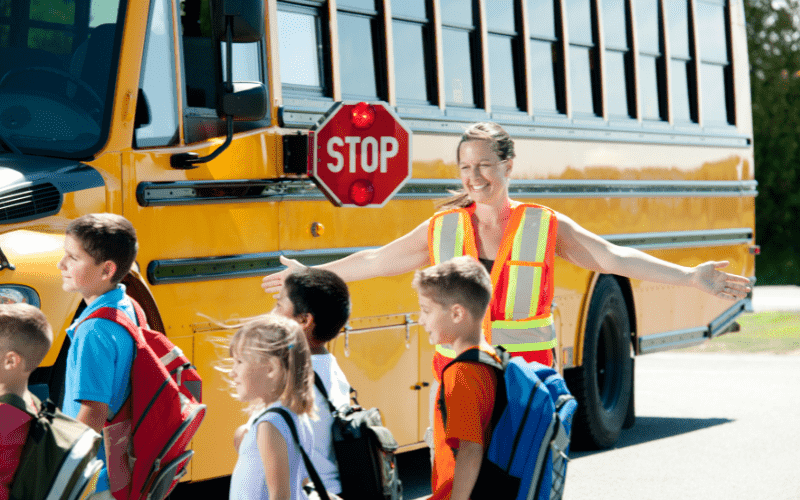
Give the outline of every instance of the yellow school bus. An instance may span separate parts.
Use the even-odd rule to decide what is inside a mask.
[[[210,339],[225,334],[209,318],[224,321],[267,312],[275,302],[259,287],[262,276],[280,269],[280,254],[312,266],[393,241],[433,214],[449,189],[458,189],[455,150],[461,132],[472,121],[500,122],[516,140],[517,157],[510,192],[514,199],[547,205],[614,243],[638,248],[688,267],[709,260],[730,260],[729,272],[752,277],[755,273],[754,174],[748,67],[742,0],[214,0],[14,0],[0,3],[0,301],[38,304],[57,332],[54,346],[34,378],[60,397],[67,344],[64,331],[83,307],[80,297],[62,292],[58,262],[68,221],[90,212],[118,212],[134,222],[140,241],[137,271],[127,278],[128,291],[148,309],[150,321],[189,354],[203,377],[207,417],[192,443],[195,454],[188,480],[197,481],[230,474],[236,458],[229,439],[246,417],[227,393],[224,376],[213,368],[221,354]],[[595,425],[582,434],[591,445],[610,446],[624,424],[633,424],[633,356],[697,343],[728,330],[750,301],[727,302],[698,291],[596,274],[557,260],[554,311],[559,344],[556,359]],[[417,304],[408,275],[351,283],[353,313],[345,331],[331,346],[363,404],[378,407],[403,450],[420,448],[427,425],[432,349],[417,322]],[[386,103],[411,131],[412,178],[381,208],[335,207],[307,174],[307,133],[339,101]]]

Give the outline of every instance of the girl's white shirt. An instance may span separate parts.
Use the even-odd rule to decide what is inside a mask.
[[[311,457],[312,462],[328,492],[341,494],[341,486],[338,468],[332,444],[331,433],[333,418],[328,405],[321,393],[315,385],[314,389],[315,403],[319,419],[311,422],[314,435],[314,447]],[[350,385],[332,353],[311,355],[313,369],[320,377],[332,403],[336,409],[349,403]]]
[[[257,412],[248,420],[249,430],[243,438],[239,448],[239,456],[231,477],[229,496],[229,500],[269,500],[269,494],[266,484],[264,466],[256,443],[257,427],[262,422],[268,422],[276,427],[286,441],[289,461],[291,495],[292,499],[306,498],[302,491],[302,480],[308,476],[301,455],[294,441],[290,430],[282,416],[274,412],[264,413],[267,408],[282,408],[289,412],[295,424],[300,442],[307,453],[314,448],[314,438],[310,420],[307,415],[298,416],[278,402],[274,402],[264,409]]]

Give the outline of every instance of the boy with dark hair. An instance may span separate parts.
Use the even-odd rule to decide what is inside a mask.
[[[491,367],[479,363],[456,363],[445,372],[442,380],[447,424],[446,430],[440,410],[434,420],[434,457],[432,475],[432,500],[451,499],[468,500],[478,477],[485,449],[491,434],[490,424],[495,400],[497,375]],[[420,311],[420,322],[429,334],[431,344],[451,344],[457,356],[470,349],[481,349],[496,358],[496,352],[486,341],[482,333],[481,325],[491,298],[491,280],[485,268],[472,257],[462,256],[415,273],[413,284],[419,295]]]
[[[38,414],[40,403],[28,390],[28,379],[33,370],[37,368],[49,350],[53,337],[51,329],[43,313],[36,307],[26,304],[15,304],[11,305],[0,305],[0,397],[10,403],[0,403],[0,483],[0,500],[8,500],[10,493],[11,484],[20,461],[24,445],[27,438],[33,415]]]
[[[130,375],[134,351],[133,339],[125,328],[112,321],[96,318],[84,321],[90,314],[102,307],[118,308],[137,323],[134,307],[125,293],[125,286],[119,283],[129,271],[135,259],[138,248],[135,229],[127,219],[115,214],[102,213],[85,215],[71,222],[67,228],[65,240],[65,257],[57,264],[61,271],[64,291],[80,293],[87,306],[67,332],[71,342],[68,353],[63,409],[65,414],[82,422],[102,434],[103,424],[118,412],[130,393]],[[109,479],[116,485],[115,477],[109,477],[104,467],[97,484],[98,498],[111,498],[109,491]],[[98,458],[105,460],[105,453],[102,446]],[[127,483],[127,478],[119,478],[123,483]]]
[[[311,350],[313,368],[316,376],[322,382],[330,402],[337,408],[350,402],[350,386],[336,359],[326,348],[325,344],[335,338],[343,328],[350,315],[350,299],[347,285],[339,276],[331,272],[315,268],[305,268],[289,275],[278,297],[274,312],[293,319],[303,328]],[[320,418],[312,423],[314,434],[314,447],[311,454],[311,460],[328,492],[340,494],[342,489],[331,437],[333,419],[328,403],[319,389],[315,387],[315,402]]]

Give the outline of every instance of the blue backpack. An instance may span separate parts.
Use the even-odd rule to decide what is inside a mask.
[[[471,498],[475,500],[487,499],[548,500],[561,498],[565,484],[571,426],[577,403],[570,393],[562,376],[555,370],[538,363],[529,363],[518,357],[512,358],[501,346],[494,348],[501,363],[484,351],[470,348],[448,364],[443,371],[458,362],[479,362],[495,368],[498,373],[498,384],[491,422],[492,433]],[[439,404],[446,429],[447,417],[442,384],[439,395]]]

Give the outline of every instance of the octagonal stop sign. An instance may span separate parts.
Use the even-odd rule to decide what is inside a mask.
[[[348,104],[337,102],[309,133],[308,142],[308,173],[331,202],[337,206],[364,206],[381,207],[394,195],[411,176],[411,133],[389,106],[382,103],[354,103]]]

